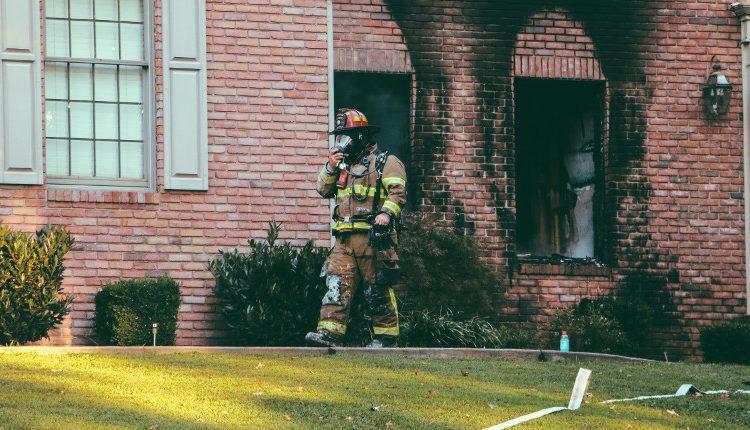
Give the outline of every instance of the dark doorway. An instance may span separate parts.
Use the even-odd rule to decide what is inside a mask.
[[[519,254],[538,256],[560,255],[575,258],[597,257],[600,249],[601,213],[603,174],[601,155],[603,130],[602,129],[604,82],[518,78],[515,82],[516,125],[517,245]]]
[[[395,155],[405,164],[407,171],[407,186],[410,191],[415,183],[408,179],[413,178],[410,167],[410,102],[411,76],[404,74],[371,73],[351,72],[336,72],[334,76],[334,104],[336,109],[343,108],[356,108],[366,115],[370,124],[380,126],[380,131],[376,136],[379,148]],[[413,207],[413,202],[409,201],[408,207]]]

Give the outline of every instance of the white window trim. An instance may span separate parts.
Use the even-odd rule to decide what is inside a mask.
[[[135,192],[156,190],[156,110],[155,85],[156,75],[155,70],[154,13],[153,0],[142,0],[144,9],[144,62],[136,61],[111,60],[111,61],[91,59],[84,60],[72,58],[58,57],[48,57],[46,50],[47,42],[45,33],[45,50],[42,59],[46,76],[46,64],[54,62],[75,62],[89,64],[95,64],[146,65],[147,69],[143,98],[144,110],[144,180],[93,178],[84,178],[49,176],[46,170],[46,155],[44,174],[49,189],[76,189],[87,190]],[[40,25],[46,28],[46,13],[43,13]],[[43,130],[45,153],[46,154],[46,130]],[[46,113],[46,100],[44,100],[45,106]]]

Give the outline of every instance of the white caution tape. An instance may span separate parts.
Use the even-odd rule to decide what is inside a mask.
[[[721,390],[703,391],[690,384],[682,384],[675,394],[662,395],[644,396],[622,399],[613,399],[604,401],[600,403],[612,403],[645,400],[654,399],[671,398],[685,396],[690,394],[701,395],[728,394],[731,392],[727,390]],[[750,390],[737,390],[733,393],[740,394],[750,394]]]
[[[574,410],[579,409],[583,402],[590,382],[591,371],[587,369],[581,368],[578,373],[574,387],[570,398],[568,407],[553,407],[541,410],[534,413],[510,420],[505,422],[485,429],[486,430],[503,430],[528,421],[532,420],[554,413],[567,410]]]

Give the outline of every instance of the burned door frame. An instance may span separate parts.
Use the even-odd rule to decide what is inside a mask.
[[[607,190],[605,186],[608,143],[609,105],[608,101],[609,87],[607,81],[603,79],[573,79],[542,77],[516,76],[512,78],[512,86],[514,143],[513,158],[515,189],[516,226],[514,232],[513,245],[518,253],[520,240],[519,235],[518,208],[519,199],[518,150],[521,143],[519,136],[519,86],[533,86],[536,82],[540,85],[558,85],[562,87],[568,84],[586,87],[596,99],[594,103],[597,105],[598,116],[594,122],[595,145],[593,149],[594,175],[593,183],[595,190],[593,203],[594,259],[606,262],[610,260],[607,243],[608,231],[606,220],[606,208]],[[547,259],[552,255],[532,254],[526,258],[537,259]]]

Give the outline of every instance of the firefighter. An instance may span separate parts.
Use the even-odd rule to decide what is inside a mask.
[[[317,191],[324,198],[334,198],[336,204],[333,212],[335,245],[322,270],[328,290],[323,298],[317,330],[307,334],[305,338],[308,343],[321,346],[338,346],[346,331],[355,292],[361,288],[373,334],[372,341],[366,346],[371,348],[396,347],[399,333],[397,307],[393,287],[398,281],[397,234],[395,228],[406,200],[406,175],[403,162],[386,151],[379,151],[373,136],[378,128],[369,124],[364,114],[355,109],[346,108],[338,110],[332,135],[336,135],[336,143],[320,173],[317,182]]]

